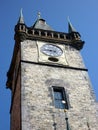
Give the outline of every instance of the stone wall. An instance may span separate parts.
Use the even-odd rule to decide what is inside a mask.
[[[55,68],[44,66],[35,65],[24,63],[22,63],[22,108],[23,130],[27,130],[26,126],[30,127],[28,129],[32,128],[36,130],[38,129],[42,130],[44,128],[47,130],[51,129],[52,130],[54,121],[58,124],[57,125],[58,130],[60,126],[61,130],[64,130],[65,126],[64,111],[60,109],[56,109],[53,103],[52,86],[55,86],[64,87],[69,96],[69,101],[71,106],[69,110],[68,111],[68,115],[70,124],[73,130],[77,129],[81,130],[83,129],[88,130],[87,125],[87,121],[90,125],[91,130],[97,130],[95,126],[96,126],[96,119],[95,117],[96,113],[94,100],[91,95],[90,86],[88,80],[85,80],[84,73],[87,74],[84,72],[59,68]],[[48,124],[48,129],[47,127]],[[54,115],[54,119],[53,118]]]
[[[79,51],[72,47],[65,45],[61,43],[50,43],[52,42],[48,43],[50,42],[36,41],[26,40],[23,42],[21,42],[21,59],[26,61],[35,62],[40,62],[52,64],[55,64],[55,63],[48,60],[48,57],[50,57],[46,55],[42,53],[41,54],[40,48],[45,44],[52,44],[57,46],[61,48],[63,52],[63,54],[59,57],[58,58],[59,61],[56,64],[62,64],[62,65],[74,67],[79,68],[85,68],[82,58]]]
[[[56,123],[56,130],[62,130],[66,129],[66,125],[65,116],[64,110],[55,108],[54,103],[54,98],[53,93],[52,86],[64,87],[67,94],[68,94],[70,106],[69,110],[67,112],[68,117],[70,126],[72,130],[97,130],[98,128],[97,124],[98,124],[96,117],[96,111],[95,100],[93,96],[93,92],[91,86],[88,75],[86,71],[73,69],[59,67],[55,65],[55,67],[53,66],[48,66],[44,64],[43,65],[39,64],[39,50],[38,46],[36,42],[30,41],[26,42],[26,41],[21,43],[21,58],[22,62],[21,63],[21,103],[22,109],[21,107],[22,117],[22,130],[54,130],[54,123]],[[76,52],[74,48],[73,51],[66,51],[66,55],[68,62],[69,66],[84,68],[84,64],[83,64],[81,56],[77,50]],[[36,64],[33,63],[35,62]]]
[[[97,117],[97,121],[98,119],[98,102],[96,102],[96,103],[97,115],[96,113]]]

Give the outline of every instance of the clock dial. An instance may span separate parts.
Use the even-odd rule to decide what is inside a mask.
[[[41,47],[41,52],[42,52],[47,55],[57,57],[57,56],[61,56],[63,52],[62,51],[60,48],[54,45],[50,44],[46,44]]]

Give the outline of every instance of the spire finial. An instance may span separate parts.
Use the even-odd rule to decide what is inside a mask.
[[[42,18],[41,17],[41,13],[39,11],[38,13],[38,19]]]
[[[22,10],[24,9],[21,8],[20,12],[20,16],[18,22],[19,23],[25,24],[24,23],[23,13]]]
[[[68,23],[70,23],[70,19],[69,16],[67,17]]]
[[[76,32],[76,30],[73,26],[70,21],[69,16],[67,17],[68,23],[68,33],[75,32]]]
[[[20,13],[20,17],[23,17],[23,9],[21,7]]]

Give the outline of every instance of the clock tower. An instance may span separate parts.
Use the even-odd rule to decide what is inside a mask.
[[[83,47],[84,43],[81,39],[80,35],[73,27],[69,20],[68,25],[68,33],[61,32],[55,31],[47,24],[45,20],[40,17],[37,19],[33,26],[29,27],[25,24],[22,11],[17,24],[15,27],[15,45],[11,64],[9,70],[7,74],[8,78],[7,83],[7,87],[11,89],[12,93],[12,99],[10,112],[11,116],[11,130],[71,130],[98,130],[98,124],[96,116],[96,104],[93,92],[90,81],[88,75],[88,70],[86,69],[81,56],[80,51]]]

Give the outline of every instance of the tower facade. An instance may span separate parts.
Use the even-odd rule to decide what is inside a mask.
[[[15,28],[15,45],[11,64],[9,70],[7,74],[8,78],[7,83],[7,87],[11,89],[12,93],[12,100],[10,112],[11,114],[11,130],[65,130],[63,129],[70,130],[98,130],[98,124],[96,116],[96,105],[94,96],[93,92],[88,75],[88,70],[86,69],[81,56],[80,51],[83,47],[84,43],[81,39],[80,34],[75,30],[69,21],[69,29],[68,33],[54,31],[46,22],[45,20],[39,17],[36,21],[32,27],[27,27],[24,21],[22,13],[21,14],[19,20]]]

